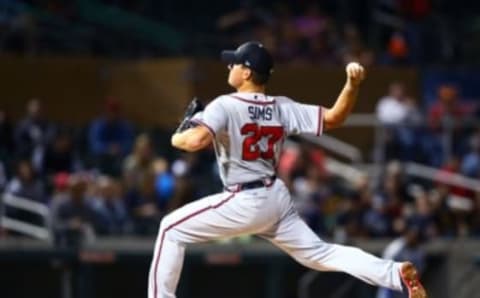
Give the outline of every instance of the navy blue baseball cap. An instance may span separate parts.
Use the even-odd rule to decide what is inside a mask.
[[[226,62],[236,64],[241,64],[251,69],[260,74],[265,75],[270,75],[273,70],[273,58],[269,52],[261,43],[257,42],[250,41],[241,45],[235,50],[226,50],[222,51],[221,55],[221,59]]]

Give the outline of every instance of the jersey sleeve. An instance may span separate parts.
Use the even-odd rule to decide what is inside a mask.
[[[296,102],[290,99],[285,98],[284,100],[281,100],[279,104],[282,122],[283,125],[289,135],[294,134],[305,134],[319,136],[323,133],[324,112],[324,108],[321,106],[304,104]]]
[[[226,127],[227,123],[227,114],[225,109],[221,102],[219,97],[208,104],[202,112],[197,114],[193,117],[191,121],[204,126],[208,128],[213,135],[216,135],[217,132]]]
[[[203,115],[204,111],[200,111],[196,113],[195,113],[190,120],[191,122],[198,123],[202,121],[203,121]]]

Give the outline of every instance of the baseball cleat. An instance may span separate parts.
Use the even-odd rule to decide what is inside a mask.
[[[419,279],[417,271],[413,264],[409,262],[404,262],[400,270],[400,275],[402,279],[403,283],[404,283],[408,290],[408,298],[428,298],[427,294],[424,288]]]

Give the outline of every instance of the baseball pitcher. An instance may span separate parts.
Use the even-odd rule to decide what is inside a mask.
[[[360,85],[365,76],[364,68],[357,63],[349,63],[346,68],[346,82],[332,108],[302,104],[283,96],[272,96],[265,93],[266,84],[273,70],[273,60],[270,54],[259,42],[247,42],[233,51],[222,51],[222,60],[228,63],[229,72],[228,83],[238,92],[219,96],[207,105],[203,111],[196,100],[188,107],[183,123],[171,138],[174,147],[191,152],[201,150],[213,142],[224,188],[223,192],[206,197],[186,205],[165,216],[161,223],[149,275],[148,298],[173,298],[182,268],[185,250],[188,244],[247,234],[255,234],[271,242],[305,266],[316,270],[345,272],[370,284],[401,291],[407,290],[410,298],[426,298],[427,294],[420,282],[415,268],[410,262],[400,263],[378,258],[357,248],[328,243],[319,238],[302,220],[296,210],[286,186],[276,175],[276,167],[284,140],[288,135],[301,134],[320,136],[324,130],[339,127],[345,120],[354,106]]]

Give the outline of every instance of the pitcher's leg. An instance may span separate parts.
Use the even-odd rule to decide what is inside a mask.
[[[154,256],[150,266],[148,288],[148,298],[174,298],[183,264],[185,249],[185,245],[178,243],[171,239],[166,232],[167,224],[170,221],[163,221],[161,225],[160,232],[155,244]]]
[[[150,267],[148,283],[148,298],[174,298],[180,275],[182,269],[186,243],[193,243],[209,239],[200,234],[210,232],[212,236],[217,234],[205,218],[210,217],[212,221],[217,219],[211,214],[206,216],[207,213],[211,213],[212,210],[220,207],[234,197],[234,194],[223,194],[223,193],[201,199],[186,205],[178,209],[164,217],[161,223],[154,250],[154,255]]]
[[[231,237],[246,233],[255,233],[271,221],[267,218],[258,216],[258,203],[250,197],[246,191],[239,193],[220,193],[194,202],[174,211],[163,219],[155,247],[155,252],[150,270],[149,285],[149,298],[170,298],[175,297],[175,293],[183,263],[185,244],[202,242],[225,237]]]
[[[390,288],[401,291],[402,287],[401,280],[399,275],[401,264],[388,260],[378,258],[358,248],[327,243],[321,240],[305,223],[296,212],[292,212],[289,216],[281,220],[278,226],[262,236],[289,254],[300,263],[310,268],[321,271],[339,271],[347,273],[368,283],[374,285]]]

